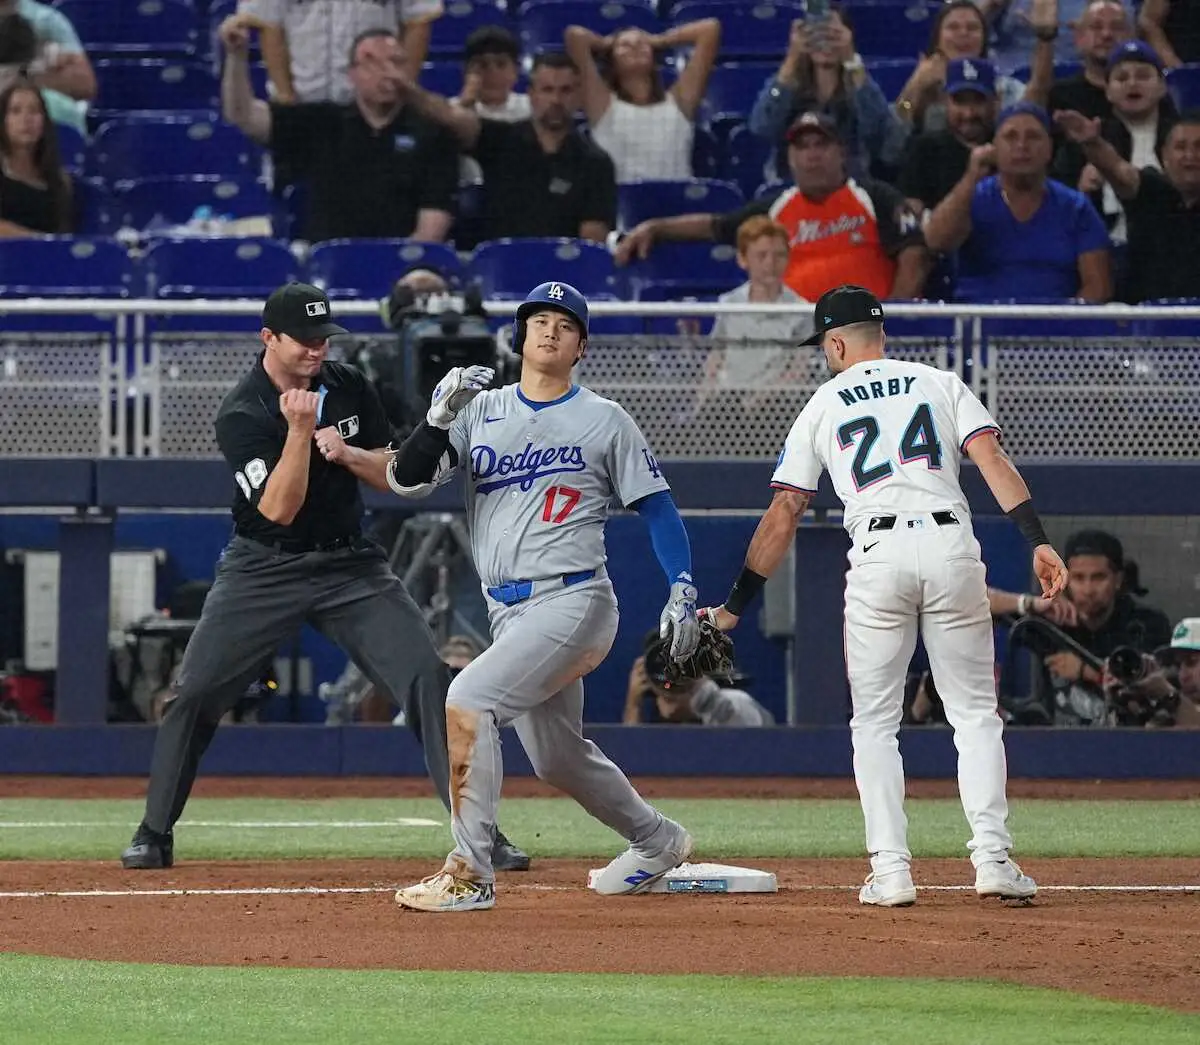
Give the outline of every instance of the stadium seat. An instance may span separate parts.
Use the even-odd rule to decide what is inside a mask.
[[[721,172],[721,178],[736,184],[747,199],[753,197],[759,185],[763,183],[767,163],[773,151],[772,143],[750,132],[748,127],[743,124],[735,126],[729,136],[725,151],[725,162]]]
[[[917,66],[915,58],[894,58],[892,59],[874,59],[865,63],[867,73],[877,84],[889,102],[895,101]]]
[[[400,239],[342,239],[322,242],[315,246],[308,260],[308,279],[325,290],[331,299],[384,298],[389,294],[395,281],[407,271],[417,266],[427,266],[444,274],[448,280],[458,280],[462,274],[462,265],[455,250],[447,245]]]
[[[132,60],[105,59],[95,62],[99,91],[95,109],[105,113],[132,110],[219,110],[219,84],[212,71],[200,63],[160,59],[136,59]]]
[[[436,61],[424,63],[419,78],[420,86],[427,90],[445,97],[455,97],[463,86],[463,69],[461,62]]]
[[[259,150],[241,131],[225,123],[164,114],[157,120],[139,120],[117,119],[103,125],[94,137],[92,171],[110,183],[142,177],[201,175],[253,176],[260,169],[261,161]]]
[[[632,263],[629,269],[630,284],[636,291],[639,299],[648,291],[673,297],[691,297],[708,298],[744,283],[745,275],[737,265],[734,247],[722,244],[679,242],[663,242],[655,245],[646,260]]]
[[[478,28],[489,25],[501,25],[509,28],[506,13],[502,6],[494,0],[455,0],[443,6],[442,14],[432,23],[429,51],[430,56],[462,56],[467,37]]]
[[[109,237],[117,230],[112,221],[112,204],[111,197],[103,183],[91,178],[79,177],[72,180],[72,192],[75,220],[74,231],[77,236],[90,237]]]
[[[1054,80],[1058,81],[1071,78],[1079,74],[1084,67],[1078,62],[1055,62],[1054,67]],[[1011,73],[1013,78],[1023,83],[1028,83],[1031,77],[1031,67],[1027,65],[1021,65],[1014,68]]]
[[[1133,322],[1131,332],[1135,338],[1186,338],[1194,343],[1198,321],[1194,319],[1156,318],[1154,319],[1138,319]],[[1166,298],[1143,302],[1144,305],[1159,308],[1167,307],[1172,308],[1179,307],[1200,308],[1200,298]]]
[[[192,56],[197,53],[200,41],[198,12],[189,0],[107,0],[59,0],[55,7],[72,23],[89,55],[122,55],[139,54],[161,56]]]
[[[530,0],[519,7],[518,14],[519,36],[524,54],[532,55],[545,50],[563,50],[565,29],[574,24],[585,26],[603,36],[627,27],[638,27],[655,34],[663,32],[663,25],[653,10],[645,4],[625,0],[597,3],[586,0]]]
[[[201,238],[175,238],[156,241],[148,249],[142,262],[148,296],[163,298],[239,298],[264,299],[279,286],[300,277],[300,266],[286,244],[271,239]]]
[[[709,79],[702,110],[709,123],[733,118],[745,120],[768,79],[774,76],[778,68],[777,64],[755,63],[723,63],[714,67]]]
[[[79,176],[87,167],[87,143],[83,136],[74,128],[59,124],[54,126],[57,133],[60,155],[64,169],[70,174]]]
[[[677,25],[712,17],[719,18],[722,26],[720,53],[723,59],[780,57],[786,52],[792,20],[805,18],[804,5],[790,1],[759,3],[742,2],[732,3],[715,0],[687,0],[671,8],[668,18],[669,25]]]
[[[698,178],[718,178],[723,162],[723,153],[716,134],[711,130],[702,126],[695,126],[691,159],[693,175]]]
[[[0,297],[129,297],[132,289],[133,268],[127,252],[114,240],[57,236],[51,237],[7,240],[0,254]]]
[[[572,239],[504,239],[482,243],[475,250],[468,265],[468,277],[479,282],[485,298],[502,299],[523,299],[533,287],[545,281],[560,280],[569,283],[586,295],[610,294],[619,295],[623,292],[623,279],[615,268],[609,251],[601,245]]]
[[[924,51],[928,44],[934,18],[940,5],[919,0],[852,0],[843,6],[852,21],[856,50],[866,59],[884,57],[911,58]]]
[[[240,179],[220,176],[166,176],[121,182],[113,191],[107,208],[113,228],[130,228],[143,232],[186,224],[200,208],[207,207],[215,217],[239,219],[272,215],[274,202],[269,192],[251,178]]]
[[[711,179],[694,179],[689,181],[644,181],[621,184],[618,189],[618,225],[624,229],[630,229],[646,219],[696,212],[722,212],[740,207],[744,202],[744,195],[735,184]]]
[[[1180,112],[1200,107],[1200,64],[1193,63],[1170,70],[1166,77],[1169,91]]]

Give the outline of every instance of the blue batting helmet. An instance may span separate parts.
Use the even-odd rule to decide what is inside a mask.
[[[540,284],[531,291],[517,310],[513,330],[512,350],[518,355],[522,352],[526,329],[526,320],[530,315],[548,308],[561,312],[575,320],[581,326],[581,338],[586,339],[588,334],[589,312],[586,298],[570,284],[552,281]]]

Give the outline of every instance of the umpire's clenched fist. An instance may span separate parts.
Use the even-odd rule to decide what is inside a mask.
[[[305,390],[291,389],[280,396],[280,410],[287,421],[290,429],[310,434],[315,428],[320,399],[317,393]]]

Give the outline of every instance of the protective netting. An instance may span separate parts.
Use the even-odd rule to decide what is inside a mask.
[[[4,423],[0,427],[0,455],[22,456],[94,457],[107,455],[114,450],[114,409],[119,400],[110,361],[113,335],[105,332],[65,332],[45,333],[9,331],[0,336],[0,413]]]
[[[1090,459],[1190,459],[1200,456],[1200,398],[1195,383],[1200,367],[1200,342],[1193,339],[1169,339],[1012,337],[990,339],[987,346],[988,360],[985,398],[1004,431],[1006,448],[1017,459],[1073,458]]]

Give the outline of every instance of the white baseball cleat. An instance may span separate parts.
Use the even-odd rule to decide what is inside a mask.
[[[880,876],[873,873],[868,876],[859,893],[859,902],[864,905],[889,908],[912,906],[916,900],[916,890],[909,871],[903,870]]]
[[[611,861],[595,878],[592,887],[597,893],[608,895],[632,894],[644,891],[665,874],[686,861],[693,851],[694,841],[689,832],[680,825],[664,817],[659,829],[641,846],[632,846]],[[667,842],[650,845],[664,835]]]
[[[1020,867],[1012,860],[986,862],[977,867],[975,889],[979,896],[1026,900],[1035,897],[1037,890],[1036,882],[1022,872]]]
[[[402,907],[420,911],[442,913],[492,909],[495,905],[495,887],[493,882],[478,882],[456,877],[443,871],[424,879],[419,883],[400,890],[395,894],[395,902]]]

